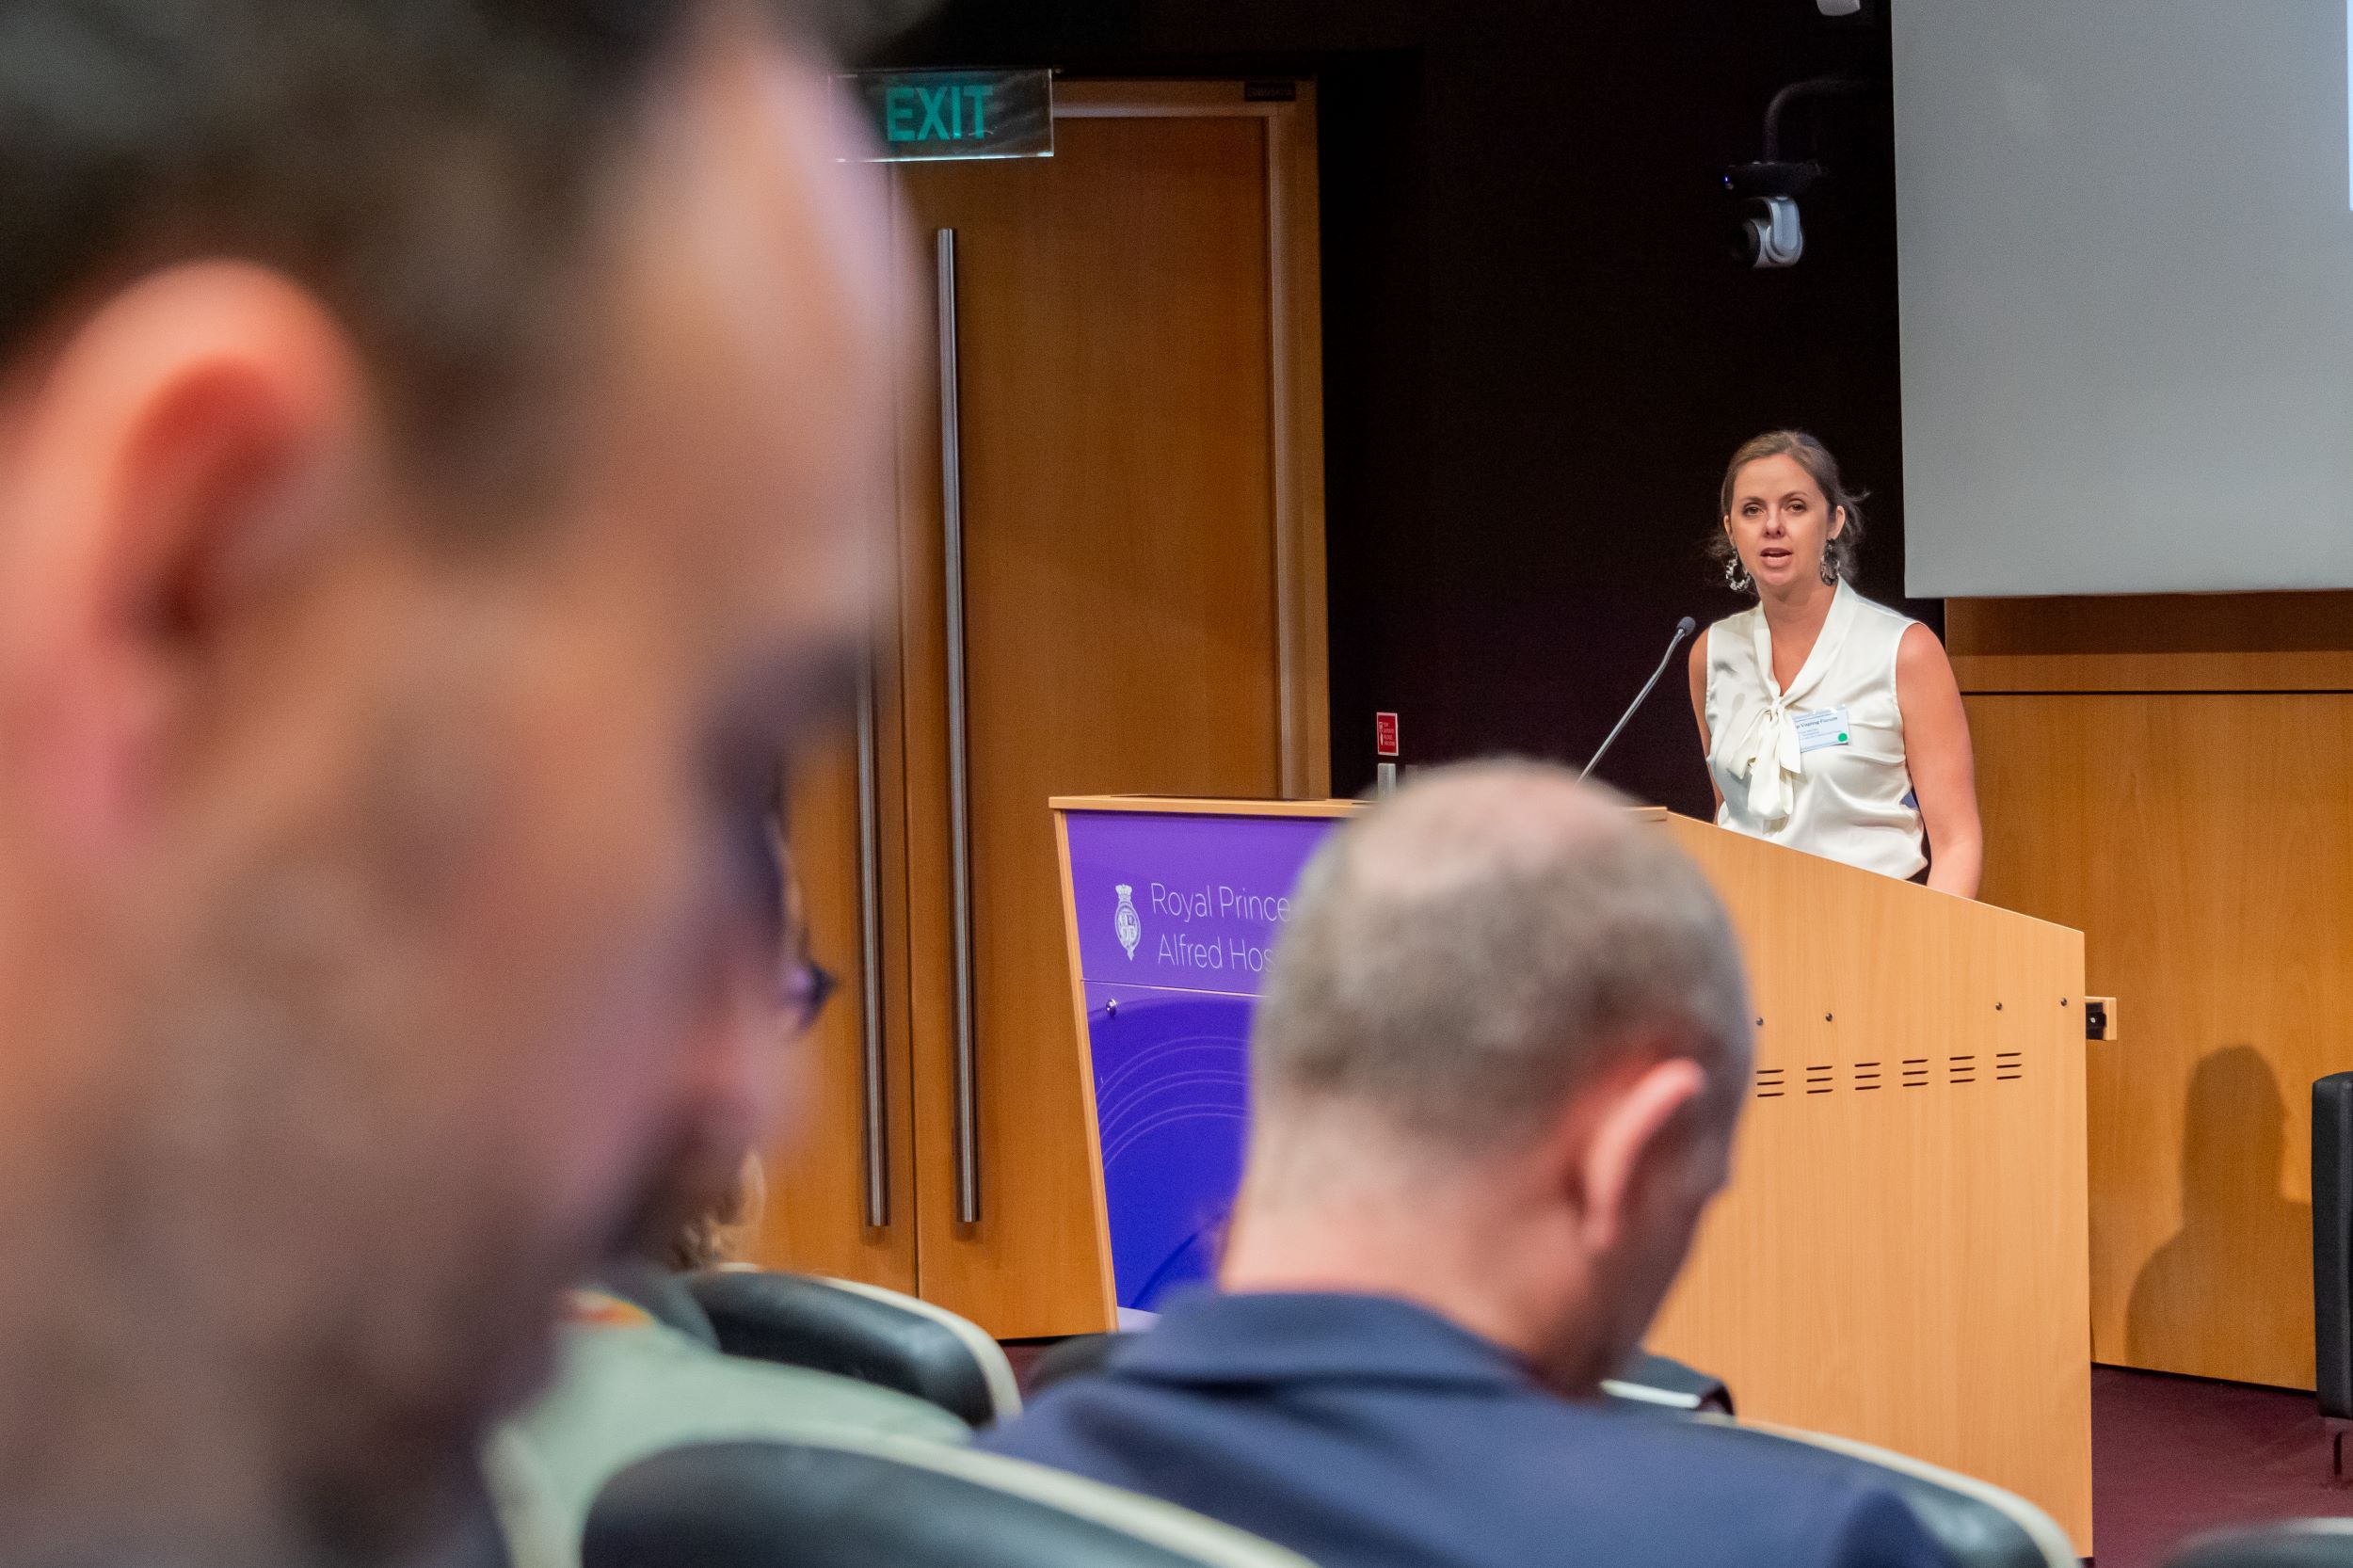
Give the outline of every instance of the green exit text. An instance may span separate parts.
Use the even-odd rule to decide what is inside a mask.
[[[993,84],[946,85],[935,88],[910,84],[895,84],[885,89],[884,126],[886,139],[892,143],[986,139],[989,109],[996,91]]]
[[[887,162],[906,162],[1050,157],[1053,150],[1052,72],[1040,70],[957,70],[866,72],[837,79],[852,93],[857,111],[872,134],[872,159]]]

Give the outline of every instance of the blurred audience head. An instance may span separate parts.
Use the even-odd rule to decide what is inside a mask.
[[[1746,984],[1724,908],[1661,824],[1641,820],[1620,798],[1539,764],[1488,763],[1440,770],[1337,831],[1304,874],[1257,1018],[1252,1151],[1225,1272],[1229,1288],[1369,1290],[1413,1298],[1527,1355],[1564,1392],[1586,1393],[1636,1345],[1680,1268],[1705,1204],[1722,1184],[1752,1055]]]
[[[537,1378],[555,1294],[643,1234],[683,1137],[716,1119],[756,1125],[776,1076],[752,1032],[713,1026],[747,972],[773,973],[780,905],[766,823],[778,764],[832,708],[871,612],[861,499],[888,421],[887,230],[832,106],[814,9],[741,0],[9,0],[0,19],[0,1225],[12,1253],[0,1309],[0,1556],[11,1560],[368,1561],[419,1544],[462,1495],[475,1431]]]

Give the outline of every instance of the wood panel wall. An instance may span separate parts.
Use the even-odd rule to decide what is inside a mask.
[[[1989,840],[1985,899],[2085,931],[2089,990],[2120,997],[2121,1039],[2090,1047],[2088,1086],[2093,1355],[2102,1362],[2297,1387],[2313,1384],[2309,1164],[2310,1081],[2353,1064],[2353,593],[1951,602],[1947,635],[1971,716]]]

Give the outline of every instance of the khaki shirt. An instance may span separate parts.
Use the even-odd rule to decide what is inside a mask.
[[[710,1442],[885,1436],[962,1444],[972,1434],[956,1416],[913,1397],[831,1374],[725,1355],[602,1291],[577,1291],[560,1334],[557,1380],[538,1400],[494,1432],[484,1453],[488,1480],[514,1568],[578,1568],[581,1540],[590,1508],[604,1483],[631,1464],[670,1448]]]

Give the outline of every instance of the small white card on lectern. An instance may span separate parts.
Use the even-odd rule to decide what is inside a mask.
[[[1847,708],[1841,707],[1797,713],[1792,716],[1801,753],[1833,746],[1842,746],[1849,744],[1849,715]]]

